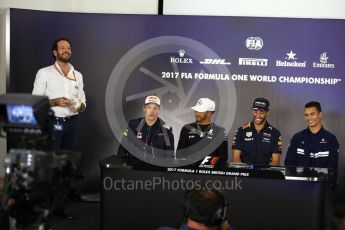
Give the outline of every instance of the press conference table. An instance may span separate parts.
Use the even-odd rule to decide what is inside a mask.
[[[229,201],[229,211],[228,218],[235,230],[265,229],[284,230],[318,230],[325,229],[330,219],[330,207],[328,175],[327,169],[313,168],[286,168],[282,167],[260,168],[235,165],[222,169],[179,167],[151,167],[147,165],[140,165],[136,167],[123,166],[121,159],[116,156],[110,156],[100,162],[101,178],[101,230],[120,229],[155,229],[161,226],[167,226],[178,227],[183,220],[183,214],[182,210],[185,191],[194,187],[203,186],[215,187],[223,190]]]

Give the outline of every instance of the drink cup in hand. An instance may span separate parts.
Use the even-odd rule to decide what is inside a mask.
[[[82,103],[82,101],[80,99],[76,98],[73,99],[72,100],[71,98],[69,107],[70,111],[71,111],[75,113],[78,112],[79,109]]]

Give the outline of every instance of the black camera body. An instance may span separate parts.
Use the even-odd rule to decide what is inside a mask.
[[[44,223],[50,212],[51,203],[53,199],[52,194],[53,186],[52,181],[56,172],[52,163],[52,155],[45,152],[36,150],[11,149],[4,160],[5,173],[4,193],[3,198],[2,207],[15,224],[14,224],[16,228],[25,228],[29,226],[38,226]]]
[[[67,156],[63,155],[56,155],[53,150],[52,130],[53,118],[53,113],[50,107],[48,97],[28,94],[5,94],[0,96],[0,135],[7,138],[7,142],[15,143],[14,147],[10,145],[10,149],[5,158],[4,165],[5,170],[4,185],[2,203],[0,211],[8,217],[11,228],[18,229],[44,229],[45,222],[52,209],[56,182],[62,174],[62,168],[67,164],[68,160]]]

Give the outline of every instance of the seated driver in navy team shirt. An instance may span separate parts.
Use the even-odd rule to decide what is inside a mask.
[[[270,104],[268,100],[264,98],[256,98],[253,103],[252,109],[253,121],[249,122],[238,128],[234,137],[232,147],[233,150],[232,155],[232,162],[237,163],[242,163],[267,166],[268,165],[276,166],[280,164],[280,158],[282,151],[282,139],[279,131],[267,122],[267,117],[269,113],[269,108]]]
[[[319,102],[313,101],[306,104],[304,110],[304,117],[308,126],[307,128],[295,134],[291,140],[287,153],[285,161],[285,166],[319,167],[320,168],[331,168],[336,176],[338,167],[339,148],[339,144],[335,135],[325,129],[322,124],[323,113]]]

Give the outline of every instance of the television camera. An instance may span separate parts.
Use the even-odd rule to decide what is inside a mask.
[[[44,96],[39,96],[28,94],[5,94],[0,96],[0,135],[6,138],[10,149],[4,160],[5,175],[1,211],[4,215],[8,216],[9,226],[13,229],[45,229],[45,222],[52,209],[57,178],[63,174],[62,170],[71,158],[65,154],[56,154],[53,150],[52,130],[53,112],[50,108],[48,98]]]

